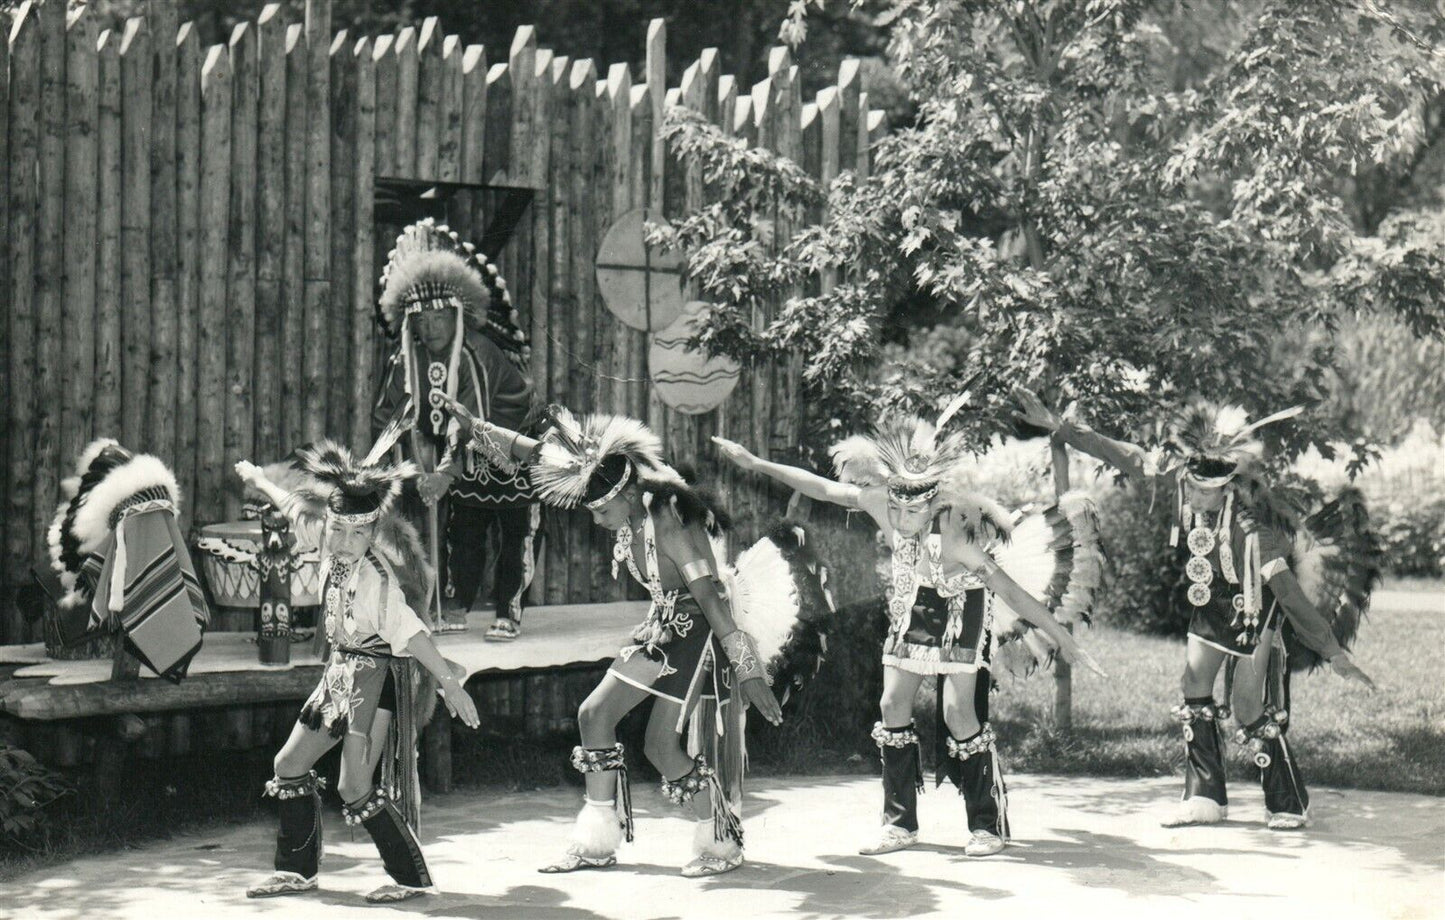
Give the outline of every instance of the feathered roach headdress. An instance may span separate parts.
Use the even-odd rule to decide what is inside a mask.
[[[1220,487],[1240,476],[1254,477],[1263,456],[1264,446],[1254,435],[1265,426],[1297,416],[1304,410],[1299,406],[1278,412],[1251,424],[1243,408],[1235,406],[1221,406],[1204,402],[1194,402],[1179,411],[1169,424],[1162,447],[1165,460],[1163,472],[1177,472],[1206,487]]]
[[[615,497],[631,482],[683,485],[681,476],[663,462],[661,440],[644,423],[628,417],[606,414],[585,415],[579,422],[566,408],[550,407],[548,412],[552,424],[544,436],[536,458],[531,467],[531,477],[544,501],[565,507],[583,505],[589,509],[599,508]]]
[[[376,522],[389,512],[399,496],[403,483],[418,472],[412,463],[357,462],[349,449],[331,440],[322,441],[297,451],[297,466],[329,488],[326,498],[326,511],[329,516],[351,524],[364,524]]]
[[[869,435],[853,435],[833,446],[829,451],[842,481],[861,486],[886,485],[890,498],[903,505],[924,505],[934,497],[944,476],[961,458],[964,451],[959,438],[942,434],[943,428],[969,398],[966,393],[951,401],[934,423],[917,417],[908,417],[884,421]]]

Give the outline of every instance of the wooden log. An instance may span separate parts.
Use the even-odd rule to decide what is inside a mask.
[[[416,147],[417,137],[419,64],[417,42],[417,30],[413,27],[405,27],[398,35],[394,47],[397,69],[396,115],[393,136],[395,147],[393,166],[395,176],[403,178],[416,178]]]
[[[61,408],[59,452],[68,467],[90,439],[94,429],[93,411],[95,387],[95,262],[98,239],[97,212],[98,159],[97,142],[99,84],[96,17],[82,8],[66,29],[65,162],[63,321],[65,330],[64,393]]]
[[[525,700],[523,717],[525,733],[532,737],[540,737],[546,731],[546,716],[547,682],[545,676],[533,674],[524,678]]]
[[[8,378],[9,431],[8,476],[11,487],[9,495],[6,566],[9,585],[20,585],[27,576],[36,535],[30,524],[35,506],[33,472],[36,461],[34,434],[37,396],[35,385],[35,240],[39,187],[32,177],[37,176],[40,153],[40,44],[38,11],[29,3],[15,12],[10,36],[9,101],[10,105],[7,215],[10,262],[9,322],[10,360]],[[8,634],[19,640],[27,631],[17,605],[10,605]]]
[[[153,70],[150,36],[141,17],[127,20],[120,45],[122,106],[122,189],[121,264],[123,359],[123,404],[121,442],[138,451],[145,440],[148,415],[149,368],[151,342],[150,233],[151,212],[150,170]]]
[[[151,339],[147,396],[147,443],[143,448],[173,463],[176,455],[176,409],[178,396],[176,362],[179,335],[176,282],[178,225],[176,159],[177,97],[177,48],[178,12],[176,0],[167,0],[147,6],[151,36],[152,85],[150,144],[150,200]]]
[[[436,177],[445,182],[457,182],[461,180],[463,152],[463,50],[459,36],[450,35],[443,42],[441,64],[441,93],[438,108],[438,145]]]
[[[352,446],[360,452],[371,443],[370,395],[376,388],[376,334],[373,319],[373,287],[376,277],[373,209],[376,149],[377,85],[370,39],[364,37],[355,45],[355,109],[353,138],[354,184],[351,194],[353,238],[350,264],[351,280],[352,347],[351,418]]]
[[[535,336],[540,318],[549,316],[551,307],[548,303],[550,250],[547,209],[538,204],[545,198],[540,191],[550,170],[551,144],[549,127],[559,104],[551,75],[554,59],[551,51],[536,48],[528,29],[519,30],[509,53],[509,64],[514,76],[511,132],[508,136],[512,149],[508,156],[510,183],[534,189],[533,206],[530,213],[519,220],[507,270],[513,300],[520,303]],[[533,338],[532,379],[540,384],[550,369],[545,333],[541,339]],[[545,562],[534,575],[542,587],[548,576]],[[540,368],[536,363],[538,355],[542,356]]]
[[[509,174],[509,180],[513,184],[539,188],[537,164],[530,160],[540,143],[540,138],[534,131],[545,131],[546,124],[536,124],[539,79],[537,43],[534,26],[524,25],[515,32],[508,54],[509,71],[511,75],[514,102],[511,113],[510,151],[509,162],[513,168]],[[540,175],[547,175],[545,169]]]
[[[508,182],[511,159],[511,146],[513,91],[510,64],[498,63],[491,66],[487,72],[486,108],[483,164],[485,183],[503,185]],[[533,213],[537,210],[534,202]]]
[[[9,220],[7,215],[0,215],[0,381],[9,387],[9,371],[12,346],[9,336],[10,326]],[[8,209],[9,167],[9,116],[10,104],[9,81],[9,39],[0,39],[0,200]],[[13,484],[10,479],[8,439],[0,448],[0,552],[8,552],[10,528],[16,524],[9,517],[9,502]],[[16,611],[13,623],[9,619],[16,604],[7,603],[0,615],[0,640],[9,643],[19,642],[24,636],[25,619]],[[0,562],[0,589],[7,598],[11,596],[8,580],[8,566]],[[8,410],[0,408],[0,424],[8,423]]]
[[[826,190],[840,173],[840,127],[841,97],[837,87],[828,87],[819,91],[816,97],[819,155],[819,169],[818,176]],[[837,271],[826,268],[821,274],[820,287],[822,293],[829,293],[837,284]]]
[[[414,177],[430,180],[439,179],[439,156],[442,116],[441,108],[445,82],[442,65],[443,45],[446,39],[436,16],[424,18],[416,43],[417,80],[416,85],[416,111],[414,135],[415,157]]]
[[[607,76],[605,106],[608,110],[607,120],[610,136],[607,141],[607,164],[610,168],[604,187],[610,205],[607,226],[631,208],[635,166],[631,150],[632,120],[632,80],[629,66],[625,63],[611,65]],[[602,367],[611,380],[603,407],[604,411],[620,414],[632,414],[630,400],[632,384],[630,380],[632,353],[635,336],[631,335],[632,330],[605,310],[598,310],[598,338],[607,341],[605,354],[609,360]]]
[[[95,403],[94,426],[97,434],[115,437],[121,430],[122,372],[122,332],[120,275],[122,194],[121,83],[118,49],[120,36],[108,29],[98,37],[97,178],[97,237],[95,295]]]
[[[666,25],[663,19],[652,19],[648,26],[645,49],[645,68],[651,106],[649,163],[647,194],[647,207],[657,214],[664,214],[665,143],[663,135],[666,93]],[[646,419],[657,435],[665,440],[668,413],[655,388],[647,386],[647,410]]]
[[[286,454],[282,429],[282,345],[284,334],[282,287],[285,254],[286,150],[286,107],[287,25],[279,3],[269,3],[261,11],[257,24],[259,46],[257,128],[257,226],[255,277],[255,367],[253,404],[254,418],[254,459],[264,464]]]
[[[355,180],[355,102],[356,84],[355,61],[346,30],[336,32],[329,51],[331,103],[330,136],[331,151],[330,190],[331,223],[329,236],[330,256],[330,305],[327,337],[331,345],[331,358],[328,365],[327,434],[342,443],[349,443],[353,403],[369,401],[352,390],[352,306],[351,288],[353,276],[351,261],[355,240],[354,184]]]
[[[859,99],[862,85],[861,62],[858,58],[844,58],[840,65],[837,86],[839,110],[839,171],[856,170],[858,165],[860,126],[863,117]]]
[[[253,24],[242,22],[234,28],[229,44],[232,81],[230,196],[228,235],[226,344],[227,358],[225,405],[225,455],[221,481],[226,519],[239,518],[241,490],[227,487],[230,469],[237,460],[254,458],[254,389],[256,336],[255,295],[257,143],[259,72],[257,29]]]
[[[168,752],[173,757],[184,756],[190,752],[191,748],[192,718],[188,713],[173,713],[168,715],[168,733],[169,739]]]
[[[396,175],[395,162],[396,145],[394,134],[396,124],[398,85],[399,75],[394,47],[396,35],[383,35],[377,37],[372,50],[376,89],[376,107],[374,141],[375,175],[388,177]]]
[[[327,338],[330,297],[330,177],[332,163],[330,153],[330,81],[329,76],[330,4],[324,0],[307,0],[305,20],[307,67],[305,273],[304,292],[306,328],[305,349],[306,368],[305,438],[312,441],[324,436],[327,419],[327,371],[334,356]]]
[[[801,397],[801,360],[799,355],[790,355],[775,368],[774,383],[775,397],[771,422],[771,436],[775,455],[789,459],[799,443],[799,422],[806,407]],[[786,48],[774,48],[770,58],[770,66],[774,69],[779,106],[776,111],[776,151],[798,163],[801,156],[800,111],[802,105],[797,70]],[[795,229],[792,217],[779,211],[775,219],[774,252],[779,251],[790,242]],[[795,287],[786,292],[785,297],[798,296],[802,291]],[[780,301],[775,309],[780,311],[783,305]]]
[[[244,750],[252,747],[252,712],[249,708],[242,706],[227,707],[224,712],[225,728],[225,750]]]
[[[281,290],[282,294],[281,384],[283,451],[299,446],[306,440],[307,394],[305,373],[306,367],[305,254],[308,87],[309,77],[304,25],[299,23],[288,26],[286,36],[286,101],[285,162],[284,241]]]
[[[17,686],[0,700],[0,709],[22,719],[48,721],[86,716],[163,712],[219,706],[304,700],[315,687],[321,676],[320,665],[306,665],[284,670],[260,672],[233,672],[193,675],[178,685],[155,679],[141,679],[118,684],[110,682],[69,685],[54,685],[37,681],[35,686]]]
[[[598,181],[596,165],[597,135],[596,70],[592,60],[575,61],[570,68],[567,96],[570,127],[568,163],[571,183],[568,251],[570,263],[568,274],[574,294],[573,312],[568,318],[572,354],[568,384],[569,398],[575,406],[597,406],[595,380],[599,367],[596,356],[595,311],[596,286],[595,263],[597,248],[596,220]],[[593,560],[600,558],[593,528],[586,521],[575,521],[569,555],[569,602],[592,601],[595,578]]]
[[[64,397],[64,371],[61,346],[64,334],[64,211],[66,56],[65,5],[53,2],[40,6],[40,145],[38,221],[35,241],[36,377],[28,384],[36,390],[37,402],[33,480],[34,502],[31,525],[38,541],[47,530],[59,495],[61,405]]]
[[[200,235],[201,69],[205,52],[194,24],[185,22],[177,31],[176,168],[177,198],[177,324],[176,473],[185,497],[181,510],[182,532],[189,532],[194,515],[194,499],[197,494],[198,447],[197,430],[199,369]]]
[[[541,233],[537,242],[538,273],[547,272],[550,295],[541,303],[533,303],[533,329],[543,336],[534,343],[534,371],[539,387],[545,382],[549,401],[566,404],[568,400],[569,364],[568,324],[576,312],[576,292],[570,281],[571,260],[569,256],[570,225],[573,215],[569,207],[571,148],[568,141],[571,130],[567,100],[564,95],[554,108],[554,117],[550,122],[549,174],[547,184],[550,219],[544,245]],[[577,523],[565,511],[549,508],[545,596],[547,603],[564,603],[569,596],[569,557],[577,545]],[[535,357],[545,349],[547,357],[542,367],[537,368]],[[548,83],[549,92],[564,93],[566,88]]]
[[[232,106],[230,55],[223,44],[209,48],[201,72],[201,152],[199,198],[200,263],[201,267],[198,303],[197,491],[193,501],[195,521],[204,523],[220,520],[223,514],[224,452],[227,366],[226,323],[228,273],[218,269],[228,264]]]
[[[484,183],[486,175],[487,115],[489,101],[488,66],[485,47],[481,45],[468,45],[463,55],[461,65],[461,118],[460,137],[461,181],[469,183]],[[480,233],[475,231],[471,236],[476,243]]]
[[[758,365],[752,376],[752,435],[753,451],[766,460],[771,455],[771,421],[773,413],[773,378],[770,366]],[[777,104],[772,77],[754,84],[752,92],[752,119],[757,131],[756,146],[774,150],[777,122],[776,114]],[[762,328],[772,320],[773,306],[764,302],[755,313],[755,327]]]
[[[867,114],[861,139],[862,149],[859,160],[860,177],[866,178],[871,172],[872,152],[874,147],[883,136],[886,131],[886,114],[883,110],[869,109]],[[860,94],[860,104],[866,100],[866,94]]]
[[[629,208],[647,207],[651,177],[651,151],[653,123],[650,87],[644,84],[633,88],[629,104],[631,127],[628,158],[633,164],[629,178]],[[629,383],[626,405],[628,414],[637,418],[648,418],[650,385],[647,367],[650,333],[642,330],[633,330],[624,323],[619,322],[626,345],[626,373]]]

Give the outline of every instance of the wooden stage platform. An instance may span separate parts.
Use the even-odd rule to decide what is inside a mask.
[[[137,680],[111,681],[111,660],[71,661],[49,660],[41,644],[0,646],[0,733],[53,767],[91,769],[103,781],[120,773],[113,760],[121,756],[145,759],[208,752],[278,747],[292,728],[298,707],[320,680],[321,668],[309,641],[292,645],[292,663],[278,667],[259,664],[254,632],[209,632],[186,678],[177,686],[145,673]],[[489,729],[534,736],[575,731],[576,708],[647,612],[645,600],[608,603],[533,607],[525,612],[522,637],[510,642],[487,642],[483,637],[494,616],[487,610],[472,613],[467,631],[436,636],[441,653],[467,670],[466,685]],[[447,791],[451,782],[450,718],[441,705],[421,740],[423,777],[432,791]]]

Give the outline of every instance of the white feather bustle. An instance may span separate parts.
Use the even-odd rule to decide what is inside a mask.
[[[730,837],[720,841],[715,839],[714,821],[711,817],[695,821],[692,847],[693,857],[709,857],[719,859],[730,859],[736,857],[743,847]]]
[[[579,813],[570,838],[569,854],[594,858],[600,858],[615,854],[621,844],[623,832],[618,820],[614,801],[600,802],[586,799]]]
[[[110,533],[109,515],[120,503],[140,491],[156,487],[165,488],[172,502],[179,505],[181,499],[179,486],[173,474],[160,459],[150,455],[138,455],[113,470],[93,488],[76,514],[72,530],[80,541],[80,550],[83,555],[97,551]]]
[[[772,539],[763,538],[742,553],[731,570],[724,573],[736,625],[754,639],[761,659],[771,670],[797,624],[800,604],[790,565]]]

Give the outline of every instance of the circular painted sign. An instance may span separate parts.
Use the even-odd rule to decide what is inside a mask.
[[[740,370],[738,363],[726,357],[709,357],[705,352],[687,348],[687,343],[700,332],[702,322],[711,305],[695,301],[686,304],[676,321],[653,337],[649,353],[650,376],[660,398],[670,407],[685,414],[702,414],[716,408],[726,400],[738,383]]]
[[[627,211],[613,223],[604,236],[596,258],[596,275],[600,292],[609,310],[626,325],[642,331],[654,331],[668,328],[681,313],[683,307],[681,277],[682,259],[680,254],[646,246],[644,242],[645,223],[654,217],[645,208]]]

